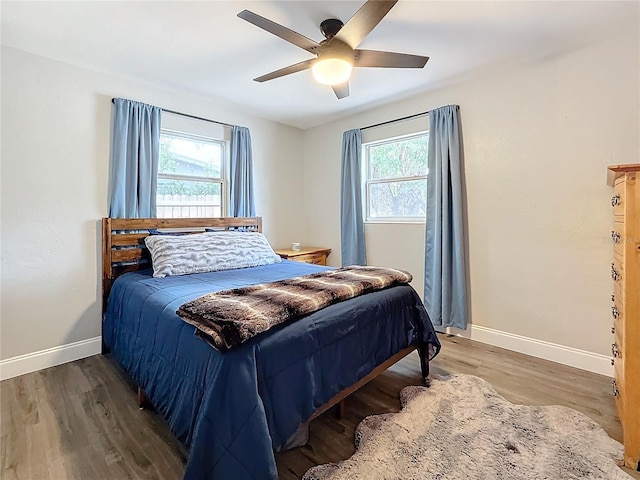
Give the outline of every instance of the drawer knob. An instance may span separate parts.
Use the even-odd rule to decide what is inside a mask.
[[[621,234],[617,232],[612,230],[611,233],[612,240],[614,244],[616,244],[620,243],[621,239]]]
[[[612,357],[610,361],[612,366],[616,365],[615,364],[615,359],[613,358]]]
[[[612,306],[611,311],[612,309],[612,315],[614,319],[618,319],[620,316],[620,314],[616,306]]]
[[[614,281],[620,280],[621,279],[621,275],[620,274],[615,268],[615,267],[614,263],[611,263],[611,276]]]
[[[619,395],[619,391],[616,380],[612,380],[612,385],[613,393],[614,397],[618,397]]]
[[[614,358],[621,358],[621,353],[617,345],[617,343],[613,343],[611,348],[612,354]]]
[[[611,205],[614,207],[620,204],[620,196],[618,193],[611,198]]]
[[[615,294],[611,294],[611,301],[614,302],[615,302]]]
[[[611,333],[614,334],[615,334],[615,326],[612,326],[611,329]]]

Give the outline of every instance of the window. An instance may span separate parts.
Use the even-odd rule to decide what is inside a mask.
[[[225,142],[205,137],[162,130],[160,137],[160,146],[157,193],[157,218],[167,218],[222,217],[226,211],[225,190]]]
[[[370,222],[391,222],[395,221],[412,222],[420,222],[425,220],[426,210],[426,194],[427,186],[426,181],[428,170],[427,158],[428,152],[428,132],[364,144],[364,182],[366,205],[366,220]]]

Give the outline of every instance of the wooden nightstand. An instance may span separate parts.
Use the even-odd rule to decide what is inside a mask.
[[[281,249],[276,249],[275,251],[281,258],[289,260],[314,264],[319,265],[327,265],[327,258],[331,252],[331,249],[318,247],[301,247],[301,250]]]

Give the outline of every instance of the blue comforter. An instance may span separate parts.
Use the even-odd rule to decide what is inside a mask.
[[[403,348],[421,342],[431,345],[437,354],[440,344],[419,298],[411,286],[400,286],[358,297],[329,307],[294,322],[276,327],[229,352],[221,353],[195,335],[194,327],[183,322],[175,313],[182,304],[210,292],[314,273],[327,267],[284,261],[279,264],[236,270],[153,279],[150,271],[123,274],[114,282],[103,324],[103,338],[113,355],[145,393],[158,412],[164,417],[175,435],[190,452],[184,478],[189,480],[234,479],[274,479],[278,476],[273,452],[282,449],[287,440],[314,411],[341,390],[351,385]]]

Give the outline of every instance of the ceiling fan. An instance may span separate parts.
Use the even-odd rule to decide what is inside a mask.
[[[360,44],[399,0],[368,0],[345,24],[337,19],[326,19],[320,25],[320,30],[326,39],[318,43],[300,34],[250,11],[244,10],[237,16],[317,56],[316,58],[297,63],[253,79],[258,82],[263,82],[311,68],[314,77],[319,83],[331,86],[338,99],[349,97],[349,79],[353,67],[410,68],[423,68],[430,57],[391,52],[356,49]]]

